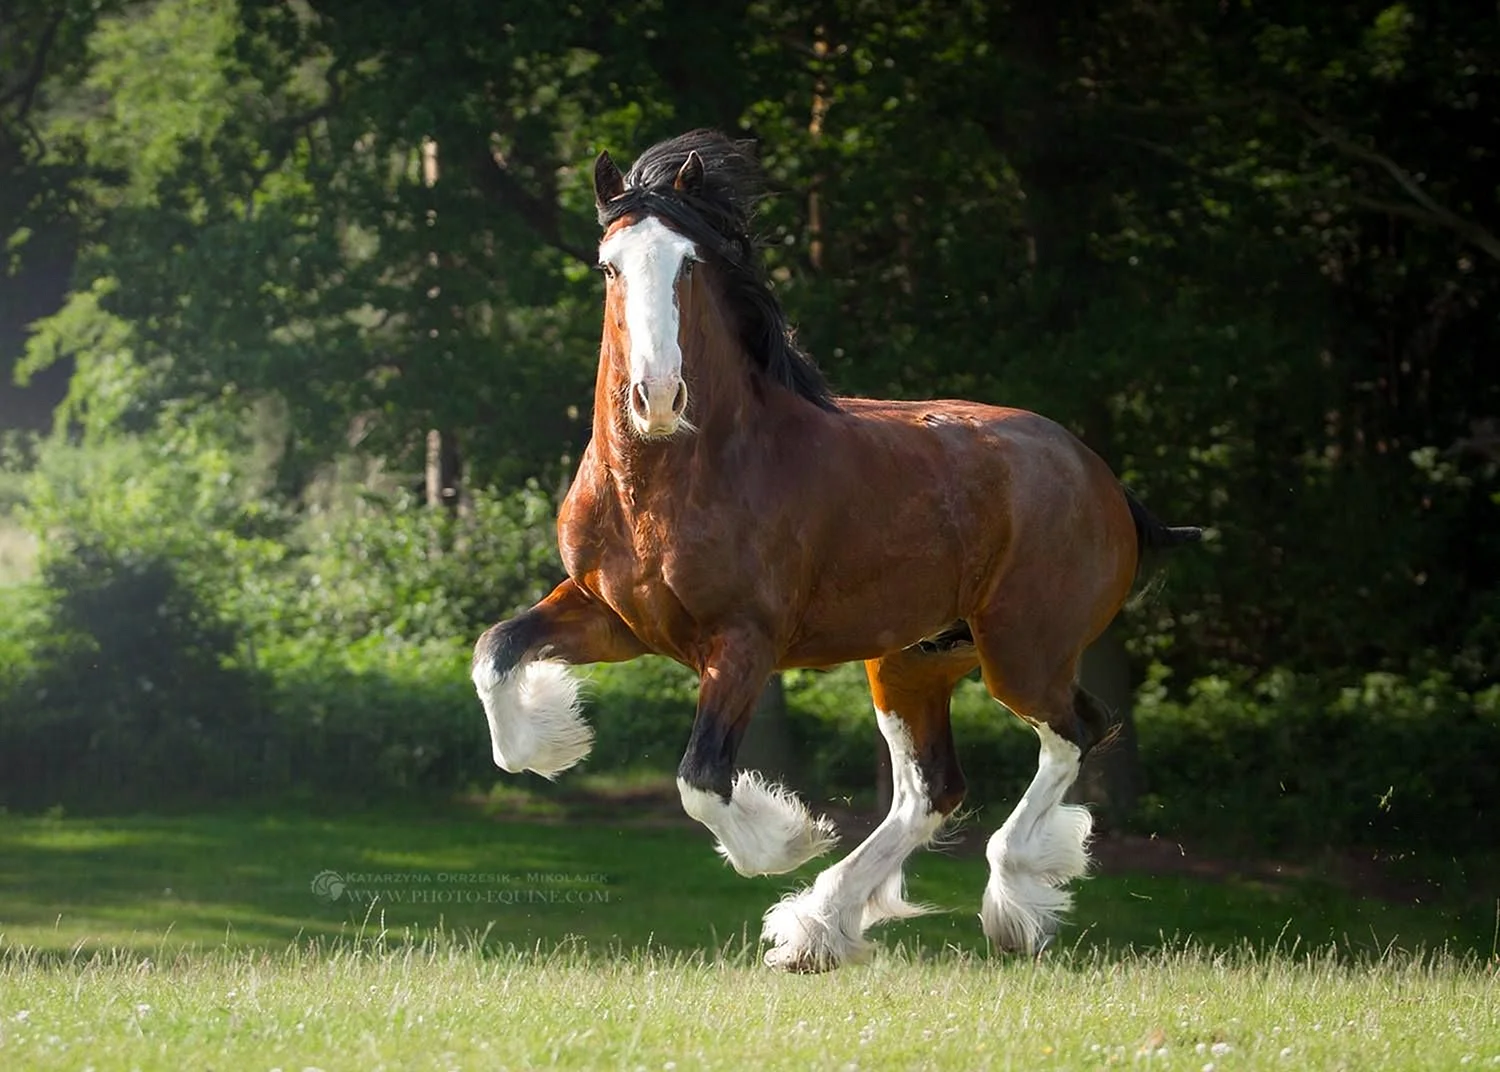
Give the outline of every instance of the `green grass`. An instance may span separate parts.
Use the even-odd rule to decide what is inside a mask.
[[[1080,885],[1076,922],[1041,961],[986,956],[975,919],[984,861],[921,853],[912,866],[914,894],[953,911],[876,932],[884,949],[871,964],[817,977],[785,977],[760,967],[755,937],[763,908],[814,873],[746,881],[726,869],[697,827],[635,828],[610,821],[508,824],[457,809],[352,816],[287,811],[114,819],[0,817],[0,1068],[235,1068],[782,1067],[1103,1068],[1141,1062],[1152,1068],[1417,1068],[1500,1067],[1500,981],[1492,914],[1361,900],[1322,885],[1269,886],[1141,876],[1100,876]],[[312,889],[320,872],[335,871],[345,886],[334,901]]]
[[[793,876],[742,879],[718,860],[708,834],[697,826],[630,827],[599,817],[585,823],[509,823],[446,807],[438,811],[329,816],[310,811],[125,818],[0,818],[0,932],[6,941],[45,950],[85,948],[139,950],[230,943],[277,950],[298,939],[348,937],[375,922],[393,930],[444,928],[460,936],[484,931],[491,946],[535,947],[578,938],[589,948],[652,946],[685,952],[717,949],[730,940],[757,936],[760,914],[780,895],[812,878],[819,861]],[[1278,885],[1125,875],[1096,877],[1079,884],[1076,925],[1061,933],[1063,945],[1147,948],[1187,937],[1213,946],[1338,943],[1351,950],[1422,947],[1491,952],[1494,908],[1462,910],[1353,898],[1330,886],[1310,883]],[[986,875],[984,860],[925,852],[914,857],[908,872],[913,895],[950,911],[885,928],[884,933],[935,949],[984,950],[975,914]],[[313,891],[313,881],[330,871],[344,887],[333,901]]]
[[[453,941],[371,941],[264,956],[238,952],[83,959],[60,965],[22,955],[0,964],[0,1063],[10,1069],[275,1069],[715,1068],[1192,1069],[1492,1069],[1500,1055],[1500,985],[1494,971],[1477,963],[1390,955],[1366,964],[1339,958],[1207,954],[1197,950],[1119,956],[1066,952],[1038,963],[882,954],[870,965],[816,978],[774,975],[741,957],[592,956],[570,949],[540,954],[489,954]]]

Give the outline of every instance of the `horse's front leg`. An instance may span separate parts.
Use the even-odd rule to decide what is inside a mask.
[[[721,635],[712,645],[701,676],[697,711],[690,739],[678,771],[678,785],[684,810],[716,835],[719,853],[742,875],[787,873],[832,847],[838,838],[832,823],[825,817],[814,818],[791,790],[763,779],[756,771],[734,772],[735,756],[757,701],[775,663],[769,645],[751,633]]]
[[[552,779],[584,758],[592,747],[593,731],[579,714],[578,684],[567,664],[622,661],[647,653],[643,645],[614,611],[567,579],[533,608],[488,629],[476,643],[470,672],[489,721],[495,764],[509,773],[529,770]]]

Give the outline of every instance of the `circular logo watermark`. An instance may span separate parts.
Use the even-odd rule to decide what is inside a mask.
[[[337,872],[330,870],[324,870],[316,875],[311,882],[311,889],[314,895],[320,899],[330,903],[338,900],[344,892],[346,885],[341,875]]]

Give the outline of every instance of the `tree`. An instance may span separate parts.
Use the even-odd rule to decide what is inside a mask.
[[[79,145],[107,225],[91,231],[68,308],[40,326],[30,366],[77,356],[72,414],[96,429],[149,422],[162,405],[240,406],[275,394],[291,413],[282,490],[292,499],[313,465],[357,445],[416,471],[437,428],[476,482],[563,481],[586,438],[599,309],[587,164],[601,147],[626,156],[661,136],[706,122],[756,136],[777,192],[760,218],[776,283],[811,349],[843,389],[871,394],[964,396],[1037,408],[1072,426],[1167,518],[1210,523],[1217,540],[1174,564],[1172,584],[1127,620],[1130,644],[1189,678],[1208,670],[1404,668],[1416,651],[1479,682],[1500,671],[1486,645],[1500,601],[1495,563],[1495,461],[1468,447],[1500,410],[1500,386],[1487,368],[1496,340],[1495,184],[1497,29],[1459,5],[1233,5],[1209,10],[1182,3],[754,3],[735,7],[586,0],[568,11],[464,2],[437,11],[393,3],[229,4],[223,0],[158,0],[99,18],[75,108],[47,120],[47,140]],[[442,181],[422,181],[422,145],[442,147]]]

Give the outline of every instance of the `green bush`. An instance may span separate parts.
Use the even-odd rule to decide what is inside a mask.
[[[37,590],[27,593],[26,633],[6,628],[0,651],[10,665],[0,677],[0,700],[7,714],[0,728],[0,780],[6,805],[21,807],[172,796],[207,790],[232,793],[242,786],[246,772],[235,754],[234,739],[253,727],[253,682],[228,665],[235,637],[162,557],[119,552],[93,543],[74,544],[69,555],[48,558]]]
[[[468,678],[468,649],[460,644],[399,643],[373,637],[347,644],[282,640],[255,651],[256,666],[267,684],[261,700],[269,716],[258,756],[268,785],[327,793],[369,793],[428,789],[449,790],[488,782],[494,773],[483,714]]]
[[[231,736],[253,730],[255,681],[231,664],[242,639],[234,611],[240,578],[276,560],[275,519],[247,485],[236,452],[225,443],[213,447],[205,429],[183,421],[155,437],[78,448],[56,439],[39,447],[18,511],[41,540],[37,580],[23,586],[24,621],[6,621],[0,646],[9,666],[0,678],[4,719],[0,726],[0,791],[12,806],[146,799],[198,792],[235,792],[248,776]]]
[[[463,641],[408,643],[372,637],[350,644],[283,641],[256,652],[257,664],[269,685],[264,703],[274,714],[264,747],[268,779],[273,783],[328,792],[482,790],[509,776],[494,768],[484,711],[469,679],[470,643]],[[674,770],[692,719],[696,679],[666,660],[646,659],[629,664],[583,668],[588,719],[596,731],[595,746],[581,769],[596,771]]]
[[[595,748],[587,762],[590,770],[609,771],[645,770],[667,772],[675,771],[689,736],[696,708],[698,682],[695,674],[668,659],[649,657],[626,663],[584,668],[590,720],[596,732]]]
[[[269,629],[280,635],[336,636],[354,641],[373,636],[410,642],[447,641],[472,634],[544,597],[563,577],[557,552],[554,502],[533,483],[509,493],[477,492],[462,513],[430,508],[414,495],[365,496],[354,510],[310,521],[290,541],[300,551],[266,598],[269,602],[261,613]]]
[[[1142,690],[1136,712],[1141,755],[1149,786],[1136,821],[1142,830],[1208,837],[1230,846],[1359,845],[1461,849],[1493,846],[1493,831],[1500,817],[1500,687],[1468,694],[1437,673],[1415,681],[1378,673],[1339,689],[1306,675],[1274,673],[1255,683],[1206,678],[1194,683],[1184,701],[1168,700],[1159,678]]]
[[[37,580],[0,589],[0,804],[15,807],[161,804],[170,800],[308,791],[371,794],[484,790],[508,777],[494,770],[482,710],[467,676],[471,644],[484,627],[536,601],[559,577],[550,499],[535,487],[474,496],[471,508],[455,516],[400,495],[310,519],[265,498],[264,485],[223,432],[184,421],[149,437],[81,449],[49,444],[40,449],[20,509],[44,541]],[[1441,674],[1373,674],[1343,686],[1311,675],[1273,673],[1254,678],[1205,677],[1174,698],[1159,673],[1141,690],[1135,714],[1147,792],[1133,821],[1139,829],[1253,847],[1319,844],[1465,848],[1489,844],[1500,783],[1500,687],[1469,693]],[[674,771],[690,732],[698,692],[695,675],[661,658],[583,669],[597,741],[585,770]],[[808,784],[821,796],[872,801],[877,734],[864,675],[856,664],[826,673],[791,671],[784,679],[792,743]],[[961,683],[954,700],[954,731],[973,806],[1013,803],[1036,769],[1037,739],[971,679]],[[1475,659],[1486,658],[1485,635],[1475,634]]]

